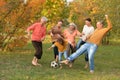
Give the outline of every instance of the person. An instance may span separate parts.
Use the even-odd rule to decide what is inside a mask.
[[[80,48],[80,46],[84,44],[86,41],[87,37],[93,33],[94,32],[94,28],[91,23],[91,19],[90,18],[86,18],[85,20],[85,24],[82,31],[82,38],[81,36],[76,46],[76,50]],[[88,62],[88,54],[86,52],[85,57],[85,59],[86,63],[84,68],[88,68],[89,63]]]
[[[60,68],[62,68],[62,65],[60,63],[62,60],[62,55],[64,55],[64,58],[67,59],[68,55],[68,49],[67,51],[68,47],[68,42],[61,37],[60,37],[56,40],[58,41],[54,41],[56,42],[49,48],[48,47],[49,51],[52,47],[53,48],[57,46],[59,53],[58,57]]]
[[[60,63],[62,63],[67,64],[78,57],[78,56],[82,55],[86,50],[88,52],[89,66],[90,64],[89,68],[90,66],[90,73],[94,73],[94,55],[98,47],[98,46],[100,43],[105,34],[109,31],[112,27],[111,23],[108,17],[108,15],[105,15],[105,16],[107,23],[108,26],[105,28],[103,27],[103,23],[100,21],[98,21],[96,25],[97,27],[93,33],[93,34],[88,37],[89,39],[88,38],[85,44],[84,44],[75,52],[65,60]]]
[[[41,59],[43,51],[42,50],[42,41],[44,41],[46,34],[46,26],[45,25],[48,19],[46,17],[42,17],[40,20],[40,22],[37,22],[32,25],[29,27],[27,29],[28,36],[30,36],[30,31],[32,31],[32,39],[31,37],[32,41],[32,44],[36,51],[34,55],[34,57],[32,61],[32,63],[34,66],[38,65],[42,65],[38,63],[38,60]]]
[[[70,23],[69,26],[69,28],[65,29],[63,33],[63,34],[65,38],[69,43],[71,51],[71,53],[75,52],[76,48],[76,44],[75,39],[76,36],[81,36],[81,34],[77,29],[77,25],[76,27],[75,23]]]
[[[81,36],[81,34],[77,29],[77,25],[76,27],[75,23],[70,23],[69,26],[69,28],[65,29],[63,34],[66,40],[68,41],[69,45],[68,51],[69,55],[74,52],[76,51],[76,46],[75,37],[77,36]],[[68,66],[71,67],[72,67],[72,63]],[[71,61],[74,62],[74,61],[75,60]],[[70,51],[71,51],[71,52],[70,53]]]
[[[62,27],[63,21],[61,20],[59,21],[58,21],[57,25],[53,27],[52,28],[49,32],[50,35],[52,39],[52,44],[56,43],[55,42],[62,33]],[[58,49],[56,45],[53,49],[54,53],[54,57],[56,62],[58,61],[58,52],[59,54]]]

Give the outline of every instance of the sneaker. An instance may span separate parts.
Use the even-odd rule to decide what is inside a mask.
[[[94,72],[94,70],[90,70],[90,73],[93,74]]]

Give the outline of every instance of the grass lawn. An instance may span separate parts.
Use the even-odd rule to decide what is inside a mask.
[[[65,65],[64,64],[63,69],[54,69],[50,67],[50,63],[53,59],[53,54],[52,50],[48,51],[47,49],[50,45],[49,42],[48,44],[44,44],[43,49],[44,50],[42,58],[39,62],[42,64],[42,67],[36,66],[38,67],[31,65],[31,61],[33,57],[34,53],[34,49],[31,44],[29,44],[26,46],[25,47],[16,49],[14,52],[5,52],[7,53],[0,52],[0,80],[120,80],[120,46],[111,45],[109,46],[100,46],[98,49],[96,54],[95,55],[95,72],[94,74],[90,74],[89,71],[89,69],[84,69],[84,65],[85,63],[84,59],[84,55],[81,56],[77,58],[72,68],[67,68],[69,67]]]

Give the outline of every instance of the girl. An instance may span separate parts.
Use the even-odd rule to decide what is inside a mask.
[[[64,53],[64,58],[67,59],[68,55],[68,49],[67,51],[68,47],[68,42],[66,41],[61,37],[59,37],[55,43],[49,48],[47,49],[51,50],[50,49],[55,47],[56,45],[57,47],[59,52],[58,57],[60,68],[62,68],[61,64],[60,63],[62,60],[62,56]]]

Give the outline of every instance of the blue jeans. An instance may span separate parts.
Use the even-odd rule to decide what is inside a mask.
[[[59,62],[62,61],[62,55],[64,55],[64,58],[67,59],[68,57],[68,50],[63,51],[65,52],[59,52],[59,57],[58,55],[59,61]]]
[[[90,70],[94,70],[94,55],[98,47],[96,44],[94,44],[86,42],[86,43],[81,46],[77,51],[70,56],[68,58],[69,61],[72,61],[73,60],[84,53],[86,50],[88,53],[89,64]]]
[[[80,46],[84,44],[85,43],[87,43],[81,39],[77,42],[76,49],[76,50],[80,48]]]
[[[86,43],[86,42],[81,39],[80,39],[77,44],[76,46],[76,50],[80,48],[80,46]],[[85,61],[88,62],[88,54],[86,50],[85,55]]]

